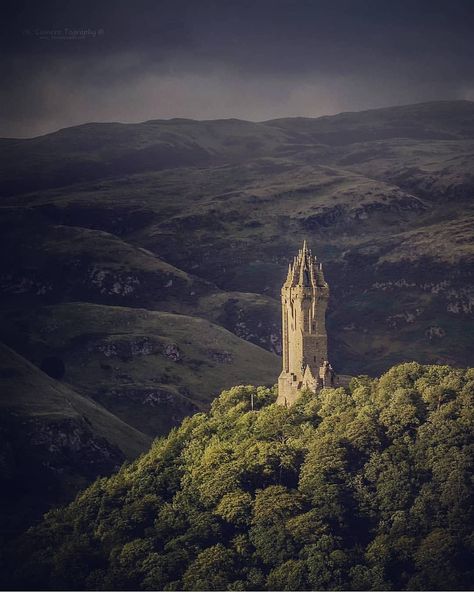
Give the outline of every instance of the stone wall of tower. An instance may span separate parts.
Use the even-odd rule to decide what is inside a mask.
[[[325,325],[325,317],[329,293],[328,286],[324,279],[322,268],[305,244],[289,267],[288,275],[281,292],[282,306],[282,371],[279,378],[277,403],[291,406],[304,388],[315,389],[322,364],[327,360],[327,337]]]
[[[325,322],[325,318],[328,300],[327,293],[321,293],[316,291],[311,300],[311,308],[309,312],[309,323],[308,321],[309,330],[303,330],[303,352],[304,362],[309,365],[315,376],[324,361],[328,359],[327,346],[327,336]]]

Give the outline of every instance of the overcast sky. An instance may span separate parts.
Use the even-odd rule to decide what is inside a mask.
[[[90,121],[135,122],[152,119],[178,117],[205,119],[232,117],[257,120],[299,115],[314,116],[415,102],[450,99],[474,99],[474,0],[291,0],[172,0],[134,0],[109,2],[16,0],[3,13],[3,27],[0,39],[2,83],[0,93],[0,136],[28,137]]]

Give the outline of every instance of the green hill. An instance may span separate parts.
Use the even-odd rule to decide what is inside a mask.
[[[96,481],[65,508],[51,512],[10,549],[5,562],[11,569],[11,584],[21,589],[317,590],[371,589],[470,590],[473,578],[473,435],[474,371],[409,363],[394,367],[378,379],[354,378],[349,389],[323,389],[317,396],[307,393],[290,409],[274,405],[275,393],[263,387],[238,386],[224,392],[213,402],[210,413],[189,417],[166,437],[155,442],[149,452],[111,477]]]
[[[65,369],[58,378],[89,398],[95,400],[124,421],[152,437],[165,434],[186,416],[198,410],[207,409],[213,398],[223,389],[232,386],[243,376],[257,384],[273,385],[280,368],[280,361],[277,356],[238,337],[220,326],[201,318],[149,310],[73,302],[34,308],[8,310],[3,323],[5,337],[16,350],[40,367],[47,358],[58,359]]]

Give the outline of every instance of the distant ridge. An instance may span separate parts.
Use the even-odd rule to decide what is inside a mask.
[[[374,108],[361,110],[345,111],[336,114],[315,116],[301,116],[297,115],[256,121],[238,118],[196,119],[184,117],[177,117],[162,119],[151,119],[132,123],[113,121],[97,122],[87,122],[65,127],[28,138],[0,137],[0,143],[6,140],[28,141],[60,133],[65,131],[94,126],[125,126],[131,128],[135,126],[170,124],[211,124],[227,122],[237,122],[251,125],[258,124],[274,124],[287,121],[316,121],[320,122],[340,118],[364,116],[370,114],[396,113],[407,114],[411,112],[436,111],[444,112],[465,108],[466,113],[471,115],[474,110],[474,101],[460,99],[458,100],[448,100],[430,101]]]

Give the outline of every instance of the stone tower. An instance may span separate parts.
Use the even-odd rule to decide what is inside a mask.
[[[327,335],[325,325],[325,317],[329,294],[329,288],[324,279],[322,266],[312,254],[304,241],[303,247],[289,266],[288,275],[281,292],[282,304],[282,340],[283,368],[279,377],[277,403],[283,405],[292,405],[304,389],[309,389],[315,392],[319,387],[332,385],[334,373],[327,359]]]

